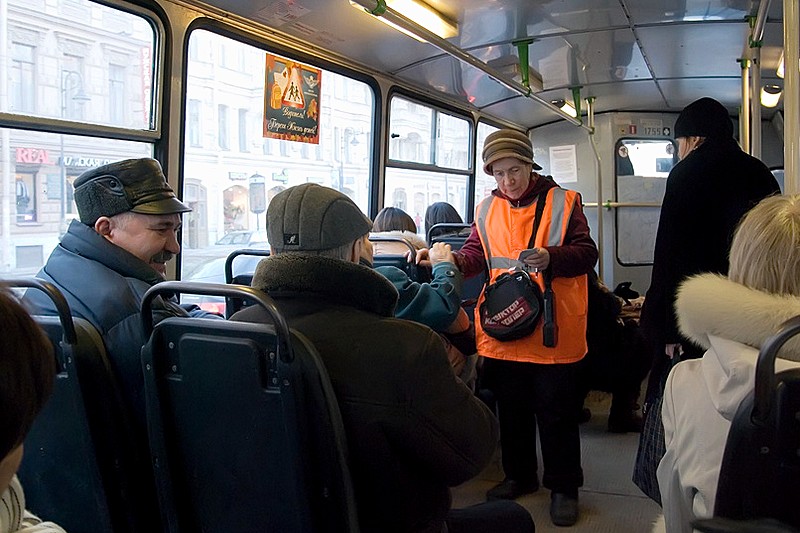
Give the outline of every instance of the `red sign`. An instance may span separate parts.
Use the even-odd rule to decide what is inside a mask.
[[[47,150],[35,148],[16,148],[16,163],[42,164],[51,164]]]

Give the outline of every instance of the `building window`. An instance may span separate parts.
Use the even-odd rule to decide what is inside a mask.
[[[218,142],[221,149],[227,150],[230,148],[229,135],[229,130],[228,107],[224,105],[218,105]]]
[[[36,199],[35,176],[33,173],[17,173],[15,186],[16,194],[16,205],[17,223],[30,223],[36,221]]]
[[[200,108],[201,104],[199,100],[189,100],[187,114],[187,123],[188,139],[190,146],[197,147],[201,147],[200,118]]]
[[[83,68],[84,58],[82,57],[64,54],[61,72],[61,93],[62,117],[77,120],[83,119],[83,106],[88,99],[85,90],[83,72]]]
[[[238,129],[239,151],[242,152],[248,152],[247,125],[247,109],[239,109],[238,114]]]
[[[120,65],[109,64],[109,115],[111,123],[116,124],[124,124],[127,122],[125,118],[125,67]]]
[[[35,111],[35,97],[36,93],[35,80],[35,47],[20,43],[14,42],[12,46],[11,87],[11,110],[18,112],[31,112]]]

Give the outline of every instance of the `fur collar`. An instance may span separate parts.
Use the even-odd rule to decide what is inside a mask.
[[[406,230],[401,231],[397,230],[393,230],[393,231],[377,232],[370,233],[370,236],[379,237],[392,237],[401,238],[405,240],[417,250],[428,247],[428,246],[425,240],[417,234]]]
[[[326,257],[290,253],[292,254],[277,254],[263,259],[257,266],[252,282],[253,287],[277,297],[303,295],[327,299],[386,317],[393,317],[398,298],[397,290],[386,278],[370,268],[349,262]]]
[[[800,297],[785,295],[776,295],[753,289],[732,281],[718,274],[701,274],[690,277],[682,283],[678,290],[675,306],[681,333],[703,348],[708,349],[712,344],[710,336],[720,337],[759,349],[767,338],[774,334],[783,322],[800,314]],[[781,350],[780,357],[800,362],[800,338],[794,337]]]

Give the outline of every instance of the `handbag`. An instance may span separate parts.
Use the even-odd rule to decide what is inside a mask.
[[[500,341],[510,341],[525,337],[533,333],[542,315],[543,303],[542,293],[538,285],[531,280],[527,272],[523,270],[515,270],[501,274],[492,284],[487,286],[484,295],[484,300],[480,307],[481,325],[486,334]]]
[[[549,268],[543,273],[546,287],[544,296],[538,284],[533,281],[525,270],[518,268],[510,272],[502,273],[493,283],[488,284],[484,292],[484,299],[479,309],[479,315],[483,331],[488,335],[500,341],[511,341],[526,337],[534,332],[543,314],[545,319],[544,345],[549,347],[556,346],[556,332],[551,279]],[[527,248],[533,247],[546,199],[547,191],[543,191],[538,197],[532,233]]]

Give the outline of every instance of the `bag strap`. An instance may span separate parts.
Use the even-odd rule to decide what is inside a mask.
[[[532,232],[527,248],[532,248],[535,242],[535,240],[541,220],[546,201],[546,199],[549,189],[540,193],[537,198],[537,202]]]

